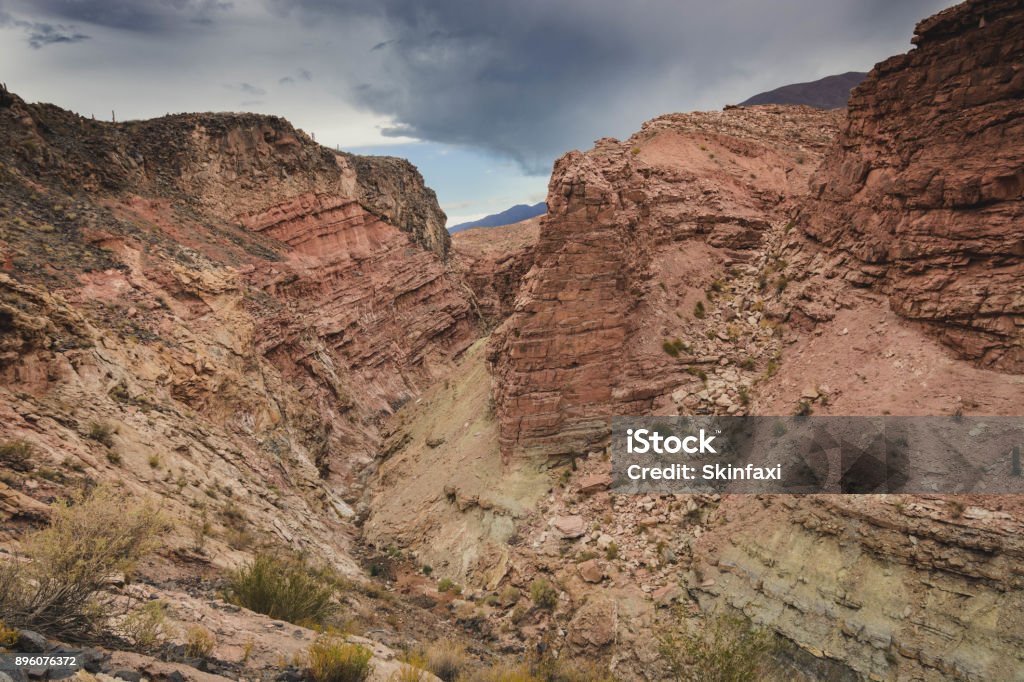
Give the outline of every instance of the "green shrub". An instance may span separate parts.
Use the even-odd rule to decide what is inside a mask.
[[[706,373],[698,367],[689,366],[686,370],[687,373],[700,379],[702,382],[707,383],[708,378]]]
[[[0,444],[0,463],[13,470],[25,472],[31,469],[31,458],[33,450],[33,446],[26,440],[16,439]]]
[[[694,310],[694,316],[698,319],[704,319],[706,316],[706,311],[704,305],[702,301],[698,301],[695,305]]]
[[[122,633],[136,649],[143,651],[151,651],[170,636],[171,629],[167,621],[167,605],[159,599],[147,602],[127,616],[120,629]]]
[[[769,631],[753,627],[749,621],[738,617],[719,616],[711,620],[702,631],[691,632],[679,637],[668,635],[662,637],[659,649],[662,656],[668,663],[674,679],[689,682],[753,682],[765,679],[772,679],[769,668],[774,641]]]
[[[663,342],[662,347],[665,353],[666,353],[673,357],[679,357],[679,350],[669,341],[667,340]]]
[[[128,605],[107,590],[109,578],[118,573],[129,574],[138,560],[158,548],[169,526],[153,506],[127,504],[124,492],[108,484],[97,488],[87,495],[79,494],[69,501],[58,501],[52,507],[50,526],[26,537],[23,544],[24,561],[9,561],[0,565],[0,618],[8,623],[74,641],[97,639],[111,619],[125,615]]]
[[[371,652],[363,646],[348,643],[339,637],[333,636],[320,636],[310,647],[307,654],[307,668],[310,676],[314,682],[363,682],[369,677]]]
[[[542,578],[536,580],[531,584],[530,589],[531,598],[535,605],[539,608],[547,610],[552,610],[557,606],[558,600],[558,590],[547,580]]]
[[[203,627],[198,625],[192,625],[188,630],[186,634],[185,652],[188,657],[195,658],[205,658],[211,655],[216,645],[216,640],[214,636],[210,631]]]
[[[117,431],[114,427],[107,423],[103,422],[94,421],[90,423],[87,433],[87,437],[108,447],[113,447],[113,434]]]
[[[337,607],[332,600],[334,588],[321,572],[317,572],[300,560],[289,558],[282,558],[263,553],[232,573],[225,596],[231,602],[270,617],[302,625],[322,624],[336,612]]]
[[[606,547],[605,554],[607,560],[614,560],[618,558],[619,552],[617,544],[618,543],[612,542]]]

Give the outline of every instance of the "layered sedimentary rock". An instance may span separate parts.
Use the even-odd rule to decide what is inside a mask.
[[[480,334],[465,286],[446,265],[449,240],[436,199],[413,166],[399,159],[358,157],[325,149],[282,119],[245,114],[187,114],[121,124],[97,123],[50,105],[31,105],[3,90],[0,109],[0,444],[12,443],[32,454],[29,469],[10,478],[4,500],[57,496],[81,478],[119,480],[136,492],[165,498],[182,536],[170,544],[187,551],[191,524],[210,529],[210,543],[220,543],[218,560],[227,561],[257,541],[275,540],[322,556],[352,571],[345,518],[358,491],[356,472],[377,454],[379,421],[414,395]],[[67,472],[44,480],[35,472],[49,468]]]
[[[801,214],[803,232],[824,246],[831,259],[811,267],[887,293],[891,307],[904,317],[925,322],[961,355],[985,365],[1017,372],[1024,370],[1024,201],[1024,69],[1024,9],[1019,2],[970,0],[923,21],[917,26],[914,50],[881,62],[851,95],[847,125],[812,181],[812,197]]]
[[[1024,609],[1024,595],[1021,505],[1011,498],[908,498],[885,496],[737,498],[722,503],[714,529],[695,544],[693,593],[705,609],[714,610],[727,605],[790,639],[815,657],[838,662],[863,678],[940,680],[1020,679],[1024,674]]]
[[[532,218],[509,226],[468,229],[454,234],[451,247],[456,256],[456,266],[460,271],[464,280],[473,293],[476,307],[483,318],[491,325],[496,325],[510,315],[524,277],[533,265],[535,248],[539,233],[539,218]]]
[[[718,112],[668,115],[652,120],[626,142],[603,138],[589,153],[571,152],[557,161],[549,186],[547,215],[543,218],[533,263],[512,315],[493,337],[490,356],[495,368],[502,449],[506,455],[584,453],[604,439],[609,414],[646,414],[662,395],[680,386],[687,368],[674,361],[684,345],[694,351],[694,363],[718,363],[697,351],[702,341],[686,338],[670,357],[662,348],[663,334],[675,333],[667,316],[694,306],[697,297],[732,265],[753,259],[771,223],[781,221],[792,197],[802,195],[809,172],[834,133],[839,114],[802,107],[765,107]]]

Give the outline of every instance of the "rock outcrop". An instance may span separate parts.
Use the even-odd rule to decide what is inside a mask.
[[[1024,235],[1020,229],[1024,216],[1024,71],[1019,67],[1024,56],[1024,9],[1019,2],[970,0],[919,23],[914,40],[917,49],[881,62],[851,95],[848,123],[812,181],[812,196],[802,212],[801,229],[826,250],[818,262],[800,266],[885,292],[893,309],[908,319],[923,321],[962,356],[988,366],[1016,372],[1024,371]]]
[[[817,658],[838,662],[866,679],[913,679],[930,680],[1019,679],[1024,673],[1022,605],[1024,590],[1020,568],[1024,562],[1020,504],[1012,499],[910,498],[877,496],[744,498],[739,496],[722,504],[712,531],[695,543],[693,593],[705,609],[714,610],[726,605],[777,631]]]
[[[524,277],[533,265],[535,249],[539,234],[539,217],[507,226],[467,229],[453,235],[452,248],[457,257],[456,266],[461,272],[463,279],[472,291],[480,315],[492,326],[497,325],[511,314]]]
[[[180,523],[174,546],[186,552],[209,541],[218,562],[233,562],[253,543],[278,543],[322,557],[350,573],[359,571],[350,555],[351,518],[359,487],[358,472],[377,455],[380,420],[417,394],[481,333],[466,286],[447,264],[449,239],[435,196],[412,165],[399,159],[359,157],[323,148],[281,118],[243,114],[185,114],[118,124],[95,122],[50,105],[28,104],[4,90],[0,110],[0,443],[17,443],[33,454],[30,468],[7,479],[4,516],[17,517],[19,495],[49,500],[81,479],[117,479],[139,494],[161,496]],[[191,538],[191,526],[206,528],[201,543]],[[41,480],[38,471],[63,471]]]
[[[506,456],[584,453],[604,441],[609,414],[648,414],[658,399],[686,382],[688,368],[720,362],[701,351],[707,340],[688,336],[669,354],[662,343],[688,331],[681,317],[689,317],[698,298],[733,266],[754,260],[772,223],[782,221],[793,197],[803,194],[808,176],[836,129],[840,114],[803,107],[771,107],[669,115],[652,120],[625,143],[604,138],[589,153],[570,152],[555,164],[532,271],[527,275],[513,314],[491,339],[491,359],[495,367],[502,450]]]

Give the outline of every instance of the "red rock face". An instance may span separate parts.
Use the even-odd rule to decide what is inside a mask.
[[[804,232],[840,258],[833,261],[833,272],[856,284],[876,287],[887,293],[891,307],[904,317],[928,323],[957,352],[986,366],[1017,372],[1024,370],[1024,204],[1021,200],[1024,189],[1024,69],[1024,6],[1012,0],[989,2],[969,1],[922,21],[916,29],[916,49],[881,63],[851,95],[848,124],[812,181],[812,197],[801,214]]]
[[[455,265],[473,293],[476,308],[490,326],[497,325],[511,314],[523,278],[533,265],[535,247],[538,239],[540,217],[507,226],[464,230],[452,236],[452,251],[456,254]]]
[[[306,193],[243,218],[247,227],[286,243],[291,249],[285,262],[262,266],[251,276],[254,283],[286,306],[288,313],[269,317],[280,333],[265,335],[261,350],[268,355],[284,352],[281,361],[312,365],[318,351],[300,340],[311,335],[320,340],[321,350],[338,363],[336,380],[344,384],[345,403],[357,403],[366,414],[384,411],[420,392],[419,382],[428,380],[431,361],[444,361],[472,343],[478,331],[466,296],[433,253],[417,246],[409,235],[364,209],[358,201],[335,195]]]
[[[782,218],[791,198],[803,192],[809,172],[833,135],[838,114],[799,107],[768,107],[659,117],[626,142],[603,139],[589,153],[571,152],[556,162],[548,193],[549,214],[543,218],[532,271],[527,275],[514,312],[491,339],[490,358],[494,364],[502,451],[506,456],[584,453],[605,439],[610,414],[648,414],[659,399],[686,381],[686,367],[662,351],[662,334],[674,333],[669,324],[681,305],[694,306],[688,292],[701,292],[732,264],[748,261],[761,244],[765,228]],[[694,363],[717,362],[718,356],[693,358]]]
[[[360,481],[355,474],[378,454],[381,419],[414,396],[482,332],[467,289],[449,265],[445,216],[414,166],[401,159],[349,155],[324,148],[282,119],[248,114],[186,114],[120,124],[98,123],[48,105],[31,105],[0,88],[0,294],[0,442],[33,429],[19,414],[76,412],[77,423],[110,422],[122,430],[126,451],[193,452],[173,439],[205,429],[222,439],[202,451],[203,465],[228,480],[255,480],[248,485],[312,489],[326,504],[307,514],[306,523],[330,522],[342,494],[353,500]],[[54,457],[63,450],[88,454],[89,438],[49,429]],[[145,394],[146,406],[159,404],[166,419],[134,422],[124,407]],[[297,530],[302,525],[299,512],[280,514],[283,525]],[[43,406],[22,404],[14,393],[37,396]],[[316,535],[286,531],[288,541]],[[116,400],[106,394],[116,374]],[[145,487],[150,466],[143,463],[141,482]],[[94,354],[89,350],[101,344],[111,353]]]

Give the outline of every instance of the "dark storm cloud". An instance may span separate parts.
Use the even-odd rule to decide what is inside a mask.
[[[843,63],[843,53],[854,53],[866,42],[888,42],[908,48],[913,23],[948,4],[937,0],[784,0],[768,3],[757,0],[721,0],[715,3],[674,0],[623,1],[619,0],[531,0],[488,2],[429,0],[382,0],[372,3],[338,0],[267,0],[279,14],[322,25],[358,16],[379,20],[389,38],[370,49],[380,63],[353,92],[362,104],[398,121],[386,134],[483,147],[511,156],[532,172],[546,172],[553,157],[571,145],[586,145],[597,136],[630,129],[649,116],[663,111],[685,109],[700,101],[700,94],[757,71],[779,73],[779,85],[820,75],[815,70],[820,59],[830,58],[840,71],[866,68],[889,54],[875,54],[869,63]],[[631,121],[622,121],[624,112],[633,112]]]
[[[0,8],[0,27],[8,27],[22,30],[26,34],[26,38],[30,46],[36,50],[48,45],[78,43],[91,37],[78,31],[72,27],[35,21],[28,21],[15,18]]]
[[[33,0],[26,2],[22,0],[21,4],[30,8],[33,12],[68,21],[143,32],[157,32],[188,24],[210,24],[218,14],[231,8],[233,3],[223,0]]]
[[[381,133],[482,149],[513,159],[529,172],[546,173],[555,157],[571,147],[587,147],[597,136],[630,134],[645,119],[664,112],[716,107],[781,85],[852,70],[864,70],[889,55],[907,50],[914,23],[954,1],[947,0],[613,0],[147,0],[0,0],[0,8],[38,28],[25,28],[35,46],[79,40],[105,29],[142,33],[169,53],[222,66],[239,75],[204,74],[215,83],[237,79],[236,89],[270,76],[278,87],[313,81],[306,69],[287,70],[283,64],[316,64],[320,108],[340,99],[393,121]],[[102,44],[111,63],[131,62],[138,56],[120,43]],[[271,107],[277,94],[252,84],[248,96],[266,97]],[[154,69],[177,67],[161,61]]]

